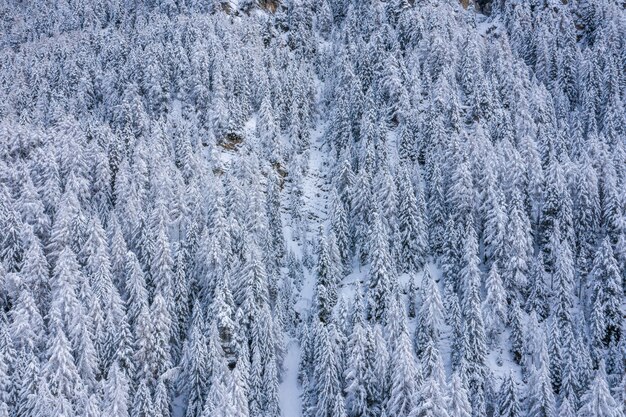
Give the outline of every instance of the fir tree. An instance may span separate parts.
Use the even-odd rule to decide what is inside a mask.
[[[543,319],[547,318],[550,310],[549,299],[549,291],[547,287],[546,278],[544,267],[543,257],[540,252],[532,262],[529,277],[529,286],[530,292],[526,304],[526,309],[529,311],[535,311],[539,317]]]
[[[504,260],[502,267],[503,281],[506,289],[511,292],[515,290],[522,293],[525,293],[528,280],[530,257],[532,250],[532,246],[531,225],[527,214],[523,206],[522,194],[515,188],[512,195],[512,200],[509,205],[510,209],[508,216],[509,220],[505,237]],[[513,297],[509,294],[508,299]]]
[[[320,232],[320,239],[318,253],[316,292],[317,306],[319,310],[319,315],[321,321],[328,323],[333,309],[337,301],[337,290],[332,263],[327,242],[324,236]]]
[[[581,399],[581,407],[578,412],[578,416],[585,417],[598,417],[602,416],[613,417],[621,417],[623,414],[618,404],[612,396],[609,390],[606,380],[606,373],[604,363],[601,362],[594,379],[589,388]]]
[[[497,408],[499,417],[517,417],[522,415],[518,398],[518,389],[511,370],[506,376],[503,382],[499,392]]]
[[[471,406],[468,398],[468,394],[466,386],[459,374],[455,372],[451,378],[450,389],[449,416],[466,417],[471,417]]]
[[[343,408],[343,399],[341,394],[340,377],[333,347],[330,342],[328,325],[321,323],[317,326],[317,339],[315,369],[314,372],[316,384],[317,398],[315,417],[321,417],[338,416],[345,415],[345,411]]]
[[[81,381],[73,358],[71,354],[71,349],[69,343],[65,334],[60,326],[57,325],[52,331],[52,338],[48,341],[47,354],[48,358],[43,370],[47,384],[50,390],[50,394],[57,399],[63,399],[72,402],[77,399],[77,390]]]
[[[370,242],[369,249],[371,261],[369,276],[368,309],[370,318],[374,321],[380,323],[385,322],[387,306],[392,286],[392,268],[388,245],[388,241],[378,214],[375,212],[373,215],[373,221],[370,233]]]
[[[398,215],[400,238],[399,261],[402,272],[415,272],[421,268],[424,264],[427,251],[427,234],[425,224],[423,207],[424,203],[421,191],[418,198],[422,201],[418,205],[418,200],[409,177],[407,169],[403,168],[401,172],[401,176],[399,184],[398,201]],[[421,205],[422,211],[418,210]]]
[[[553,415],[555,407],[555,403],[554,396],[550,379],[548,350],[544,335],[542,334],[538,336],[541,340],[538,355],[538,362],[532,367],[528,384],[528,415],[534,417],[548,417]]]
[[[443,322],[443,306],[437,284],[432,277],[428,269],[425,269],[422,284],[421,304],[418,313],[418,319],[416,329],[416,337],[415,339],[416,351],[420,359],[428,342],[438,343],[440,329]]]
[[[354,301],[354,307],[352,321],[352,331],[348,344],[349,353],[348,358],[347,365],[344,377],[346,382],[346,407],[347,415],[351,417],[356,417],[366,415],[368,410],[366,384],[366,379],[368,370],[368,366],[366,354],[367,344],[366,336],[367,328],[367,324],[364,319],[363,314],[362,298],[358,289]]]
[[[620,302],[623,298],[623,286],[620,285],[620,273],[608,238],[605,238],[596,253],[591,274],[594,296],[593,313],[593,321],[592,325],[594,342],[595,346],[607,346],[612,340],[619,342],[622,328],[621,324]]]
[[[386,409],[387,415],[400,416],[408,417],[417,404],[419,383],[421,378],[419,367],[416,362],[410,343],[405,321],[407,321],[403,313],[401,316],[401,329],[399,337],[391,354],[390,364],[391,368],[390,373],[391,377],[390,394]]]
[[[492,346],[497,346],[499,338],[499,334],[503,331],[506,321],[506,304],[505,293],[499,273],[497,265],[493,264],[488,274],[486,283],[487,291],[487,295],[483,303],[483,312],[485,331],[488,340],[492,341]]]
[[[134,397],[130,412],[130,417],[146,417],[154,415],[153,405],[153,401],[151,397],[150,391],[147,384],[145,380],[142,380],[139,384]]]

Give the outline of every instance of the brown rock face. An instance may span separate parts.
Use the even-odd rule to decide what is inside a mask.
[[[474,5],[475,9],[483,13],[488,14],[491,12],[491,8],[493,1],[494,0],[460,0],[461,5],[466,9],[471,5]]]

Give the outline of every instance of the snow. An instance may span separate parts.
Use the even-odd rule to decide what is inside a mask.
[[[323,126],[319,125],[311,134],[312,147],[309,156],[307,173],[303,181],[303,189],[306,211],[305,215],[309,220],[313,218],[314,222],[309,222],[309,230],[307,230],[307,238],[316,238],[319,226],[323,224],[326,219],[327,193],[323,191],[325,176],[323,172],[325,156],[321,150],[321,139],[323,132]],[[283,417],[296,417],[301,415],[300,386],[298,382],[298,374],[300,354],[299,341],[295,338],[290,338],[286,357],[284,362],[285,374],[279,388],[281,410]],[[303,286],[296,307],[301,317],[311,308],[314,291],[315,278],[314,271],[305,270]],[[302,255],[301,243],[295,241],[292,237],[291,226],[285,226],[284,232],[288,249],[293,250],[298,256]],[[289,221],[283,223],[289,225]]]
[[[301,415],[301,409],[300,390],[298,380],[298,372],[300,357],[300,351],[298,342],[295,338],[289,341],[287,353],[284,362],[285,374],[279,388],[281,412],[284,417],[296,417]]]

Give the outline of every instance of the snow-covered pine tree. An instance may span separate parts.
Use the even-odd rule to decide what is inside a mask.
[[[368,325],[364,317],[364,311],[363,300],[359,289],[357,288],[353,304],[352,325],[352,331],[348,343],[348,348],[349,352],[347,362],[347,366],[344,374],[346,398],[346,410],[348,416],[354,417],[366,414],[368,410],[366,384],[366,380],[368,372],[367,351],[367,337]]]
[[[440,331],[443,323],[443,304],[440,295],[438,286],[428,269],[426,267],[422,280],[421,302],[417,316],[417,321],[415,337],[415,346],[417,354],[420,359],[429,342],[438,343]]]
[[[496,262],[491,267],[486,280],[486,284],[487,294],[482,306],[484,324],[485,328],[485,334],[492,347],[499,345],[499,336],[504,329],[507,317],[506,306],[506,299],[505,292]]]
[[[536,353],[538,360],[531,368],[529,377],[527,399],[528,403],[528,415],[534,417],[547,417],[552,416],[555,410],[555,401],[550,376],[548,349],[543,329],[539,327],[540,334],[537,337],[541,340]]]
[[[406,323],[406,316],[402,308],[398,305],[394,310],[398,312],[399,317],[392,317],[398,322],[399,334],[393,336],[395,340],[390,341],[393,347],[390,353],[390,384],[389,397],[385,412],[389,415],[408,417],[417,405],[417,400],[419,397],[419,384],[421,380],[421,375],[420,368],[417,362],[412,349]]]
[[[602,416],[621,417],[623,413],[620,406],[612,396],[606,381],[606,373],[603,361],[601,361],[595,377],[588,390],[581,398],[581,407],[578,411],[578,416],[585,417],[598,417]]]
[[[344,407],[343,397],[341,391],[341,383],[338,366],[334,352],[329,336],[330,330],[326,327],[331,327],[334,325],[321,322],[317,325],[316,338],[316,355],[314,375],[315,375],[317,397],[316,406],[315,417],[345,416],[346,414]]]
[[[393,286],[394,274],[391,257],[390,257],[387,237],[378,213],[375,210],[372,216],[373,220],[370,232],[369,254],[371,263],[369,275],[368,308],[368,315],[373,322],[383,323],[386,318],[388,303]]]
[[[428,252],[428,237],[426,229],[423,196],[420,188],[420,192],[417,197],[409,176],[407,168],[403,167],[400,174],[400,179],[398,189],[398,215],[400,239],[398,263],[402,272],[415,272],[422,268],[425,262],[425,258]],[[418,205],[418,199],[422,201]]]
[[[620,323],[622,322],[619,304],[623,297],[623,286],[620,285],[620,272],[614,257],[612,248],[608,236],[602,242],[596,253],[590,275],[593,297],[593,310],[591,327],[592,329],[593,345],[595,349],[607,346],[613,341],[617,344],[621,337],[621,332],[623,327]]]
[[[520,408],[518,389],[511,370],[505,377],[499,391],[497,407],[498,416],[503,417],[518,417],[522,415],[522,412]]]
[[[319,317],[324,323],[328,323],[337,300],[337,284],[335,281],[336,277],[333,268],[331,256],[326,238],[323,233],[320,231],[316,273],[317,277],[316,282],[316,296],[317,308],[319,312]]]
[[[466,386],[461,376],[457,371],[452,374],[450,385],[450,391],[449,416],[470,417],[472,412],[471,405],[468,398],[468,394]]]
[[[463,359],[465,366],[465,375],[468,381],[468,385],[472,407],[472,415],[476,417],[483,414],[486,406],[485,391],[489,376],[486,360],[487,352],[485,332],[481,311],[480,288],[480,275],[478,255],[478,245],[473,227],[469,225],[467,229],[464,245],[464,255],[463,259],[464,265],[461,271],[463,286],[463,314],[465,318],[463,336]]]

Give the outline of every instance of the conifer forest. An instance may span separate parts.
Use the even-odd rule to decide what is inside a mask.
[[[0,0],[0,417],[626,417],[626,3],[622,0]]]

